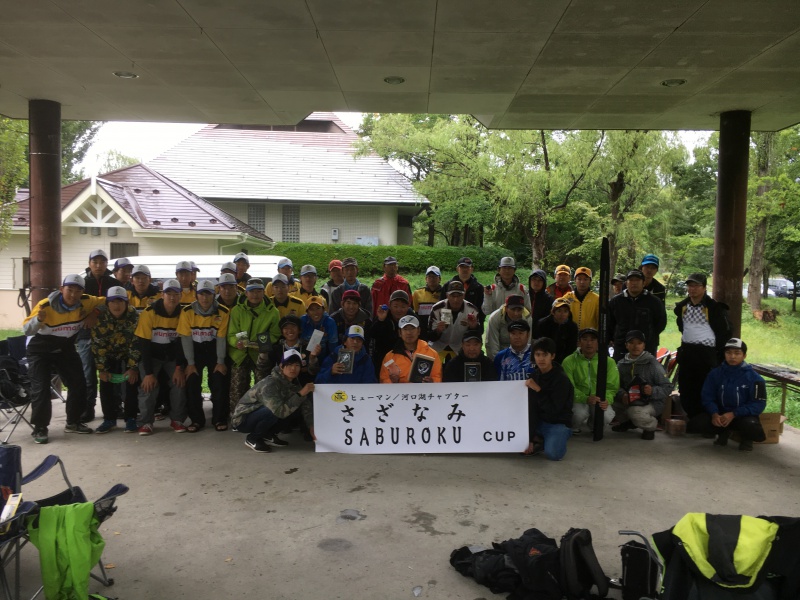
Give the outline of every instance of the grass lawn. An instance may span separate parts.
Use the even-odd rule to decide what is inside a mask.
[[[763,301],[764,308],[777,309],[779,312],[776,323],[763,323],[755,320],[746,305],[743,311],[742,328],[742,338],[748,345],[748,362],[783,364],[800,370],[800,344],[795,342],[800,339],[800,312],[791,312],[792,303],[790,299],[772,298]],[[676,349],[680,343],[680,336],[672,309],[681,298],[674,296],[667,296],[668,326],[661,336],[661,345],[671,350]],[[800,394],[794,394],[790,392],[787,397],[786,410],[788,421],[795,426],[800,426]],[[768,387],[769,400],[767,410],[771,412],[779,412],[781,393],[778,388]],[[408,277],[412,290],[425,286],[424,273]],[[479,272],[474,275],[484,285],[493,281],[494,272]],[[20,329],[0,329],[0,339],[22,334]],[[444,271],[442,281],[448,280],[455,275],[455,271]]]

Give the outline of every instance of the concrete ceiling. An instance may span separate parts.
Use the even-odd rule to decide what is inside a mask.
[[[754,130],[777,130],[800,122],[800,0],[212,0],[0,0],[0,115],[26,119],[29,98],[60,101],[63,119],[279,124],[294,124],[313,111],[472,113],[491,128],[603,128],[718,129],[720,111],[752,109]],[[672,79],[686,80],[682,86],[666,87],[660,82]],[[113,72],[136,72],[138,79],[120,79]],[[383,81],[390,76],[405,78],[398,86]]]

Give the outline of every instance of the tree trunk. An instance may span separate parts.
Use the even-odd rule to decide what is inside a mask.
[[[428,236],[427,247],[433,247],[435,243],[435,224],[432,219],[428,225]]]
[[[545,222],[539,224],[535,233],[527,235],[531,244],[532,256],[532,269],[540,269],[543,262],[545,251],[546,239],[547,223]]]
[[[754,231],[753,247],[749,271],[748,302],[752,310],[760,310],[762,294],[766,298],[768,287],[762,283],[765,266],[764,258],[768,221],[765,215],[755,224]],[[771,151],[775,134],[772,132],[756,134],[756,169],[758,178],[764,178],[771,172]],[[767,184],[761,184],[756,191],[756,197],[762,197],[768,192]]]

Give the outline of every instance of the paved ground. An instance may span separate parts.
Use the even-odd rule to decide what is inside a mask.
[[[26,432],[12,439],[23,447],[23,465],[29,470],[50,452],[62,456],[72,479],[93,499],[119,481],[132,489],[119,500],[119,512],[101,528],[107,542],[104,558],[117,582],[108,593],[126,599],[226,598],[311,599],[412,598],[416,586],[422,598],[459,599],[500,598],[449,567],[449,553],[461,545],[504,540],[534,526],[558,539],[571,526],[590,528],[601,564],[609,576],[620,576],[618,529],[634,529],[649,533],[667,528],[689,511],[755,515],[763,514],[800,516],[800,432],[787,428],[779,445],[760,445],[751,454],[739,453],[735,444],[721,449],[698,437],[672,438],[659,433],[654,442],[643,442],[636,433],[610,434],[598,444],[585,435],[571,439],[566,459],[559,463],[513,455],[443,455],[385,456],[318,454],[297,435],[287,436],[292,445],[268,455],[256,454],[244,446],[244,434],[208,430],[195,434],[173,434],[162,421],[150,438],[114,431],[106,435],[63,435],[63,407],[56,404],[49,446],[36,446]],[[57,475],[51,474],[24,489],[27,498],[42,497],[61,490]],[[38,583],[38,560],[34,547],[24,549],[23,564],[26,588]]]

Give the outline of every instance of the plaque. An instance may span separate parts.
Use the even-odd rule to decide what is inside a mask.
[[[342,374],[352,374],[353,372],[355,353],[353,350],[349,350],[345,348],[341,347],[338,352],[337,362],[343,365],[345,369]]]
[[[464,382],[481,382],[481,364],[478,362],[464,362]]]
[[[431,376],[435,359],[421,354],[415,354],[414,358],[413,358],[409,375],[409,382],[414,383],[422,383],[424,378]]]

